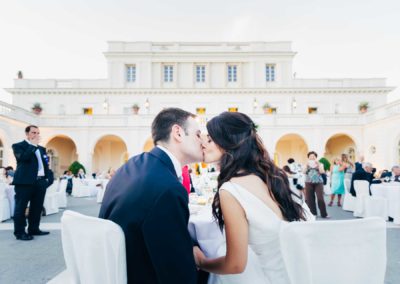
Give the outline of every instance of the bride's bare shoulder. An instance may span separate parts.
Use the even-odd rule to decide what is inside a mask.
[[[230,179],[231,182],[239,184],[243,184],[254,183],[262,182],[262,180],[257,176],[253,174],[251,174],[249,175],[237,177],[234,177]]]

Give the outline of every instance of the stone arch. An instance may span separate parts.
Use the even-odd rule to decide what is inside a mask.
[[[111,169],[115,170],[125,163],[129,157],[126,144],[124,140],[120,136],[109,134],[111,135],[105,135],[98,139],[94,146],[93,151],[92,168],[93,172],[104,173],[102,172],[107,172]]]
[[[305,164],[307,159],[308,146],[305,140],[301,135],[294,133],[290,133],[284,135],[280,137],[276,143],[275,148],[274,160],[277,165],[281,167],[287,164],[287,159],[292,158],[297,162],[301,164]]]
[[[45,145],[49,159],[49,166],[53,171],[56,177],[62,175],[64,171],[68,170],[69,166],[75,161],[78,160],[77,148],[75,143],[73,139],[68,136],[64,135],[55,135],[49,139]]]
[[[331,161],[336,157],[340,158],[341,154],[346,153],[348,156],[350,161],[354,163],[356,160],[357,146],[354,139],[350,135],[342,133],[338,133],[333,135],[328,138],[325,144],[325,150],[324,157]]]

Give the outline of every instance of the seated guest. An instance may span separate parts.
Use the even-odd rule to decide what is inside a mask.
[[[6,183],[11,184],[13,180],[14,174],[14,170],[12,166],[8,166],[5,168],[6,174],[5,172],[6,176]]]
[[[358,160],[355,164],[355,171],[362,171],[363,169],[362,170],[362,165],[364,161],[364,156],[362,155],[359,156],[359,162]]]
[[[380,175],[381,180],[382,179],[388,177],[390,178],[392,175],[392,173],[386,169],[385,170],[384,169]]]
[[[373,178],[373,172],[372,174],[373,168],[371,163],[363,163],[362,166],[362,170],[357,171],[353,173],[351,181],[350,193],[354,196],[356,196],[356,193],[354,187],[354,181],[357,180],[365,180],[369,182],[371,185]]]
[[[78,172],[78,178],[82,179],[86,179],[85,171],[81,168],[80,168]]]
[[[392,180],[396,182],[400,182],[400,166],[398,165],[396,165],[392,167],[392,171],[391,176],[392,176]]]

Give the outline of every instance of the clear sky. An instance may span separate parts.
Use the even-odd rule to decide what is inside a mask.
[[[194,1],[190,0],[30,0],[4,1],[0,1],[0,98],[7,99],[2,88],[12,87],[18,70],[22,70],[25,78],[74,78],[78,79],[106,77],[106,63],[102,53],[107,50],[106,42],[112,40],[135,41],[292,41],[294,51],[298,52],[294,61],[294,70],[297,78],[360,78],[387,77],[387,85],[400,87],[400,1],[396,0],[211,0]],[[400,97],[398,88],[392,97]]]

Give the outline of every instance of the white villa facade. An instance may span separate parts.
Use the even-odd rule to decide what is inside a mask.
[[[41,128],[42,143],[50,152],[52,167],[59,175],[76,159],[85,166],[88,172],[101,171],[119,167],[128,158],[152,147],[150,126],[153,119],[160,110],[167,107],[179,107],[198,114],[199,121],[203,126],[207,120],[223,111],[239,111],[250,115],[259,126],[258,130],[269,152],[279,165],[284,165],[290,156],[303,163],[309,150],[313,150],[329,159],[346,152],[354,160],[361,153],[379,169],[387,168],[400,163],[400,100],[387,104],[387,95],[395,88],[386,86],[385,79],[299,79],[293,77],[292,62],[296,53],[292,51],[290,42],[221,42],[215,43],[155,42],[108,42],[108,49],[104,54],[108,63],[108,78],[99,80],[15,79],[14,88],[6,89],[12,96],[13,104],[0,103],[0,162],[2,166],[15,165],[11,144],[24,139],[24,128],[29,124],[37,124]],[[34,114],[31,107],[38,102],[43,110],[40,115]],[[359,107],[361,102],[368,102],[368,111],[360,114]],[[140,107],[138,114],[133,113],[132,107],[136,104]],[[267,103],[270,109],[264,114],[263,107]]]

